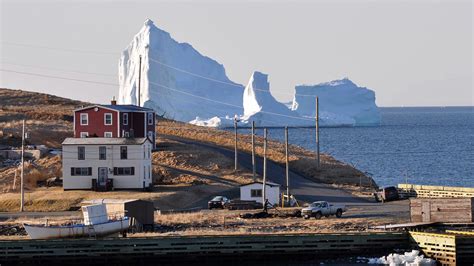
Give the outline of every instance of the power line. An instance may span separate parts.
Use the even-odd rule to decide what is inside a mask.
[[[74,81],[87,83],[96,84],[102,85],[111,86],[117,87],[118,85],[117,84],[102,82],[93,81],[80,79],[71,78],[55,76],[28,72],[17,71],[5,69],[0,69],[1,72],[7,72],[25,75],[37,76],[42,77],[58,79]]]
[[[187,95],[193,97],[205,100],[216,103],[233,107],[241,109],[245,109],[241,106],[240,106],[215,100],[205,97],[186,92],[176,89],[165,86],[154,82],[148,81],[150,84],[154,85],[170,90]],[[285,117],[302,120],[309,121],[315,121],[312,119],[306,118],[293,116],[281,114],[265,111],[259,111],[260,113],[264,113],[279,116]]]
[[[179,68],[166,64],[160,61],[150,57],[148,59],[151,61],[159,64],[177,71],[191,75],[197,77],[211,81],[231,86],[240,87],[246,87],[239,84],[237,84],[229,82],[207,77]],[[260,91],[272,94],[272,93],[277,94],[281,94],[293,96],[314,97],[317,95],[301,94],[292,93],[278,92],[271,92],[268,90],[258,89],[254,88],[253,90]]]
[[[53,47],[43,46],[27,44],[19,43],[4,41],[0,41],[2,43],[6,45],[13,46],[25,47],[42,49],[51,50],[55,50],[64,52],[81,53],[89,54],[104,55],[115,55],[119,54],[119,53],[96,51],[84,50],[72,49]]]
[[[107,52],[103,51],[94,51],[86,50],[70,49],[54,47],[43,46],[26,44],[3,41],[0,42],[7,45],[25,47],[44,49],[51,50],[55,50],[64,52],[81,53],[103,55],[117,55],[118,53]],[[230,82],[219,80],[188,71],[180,68],[169,65],[158,60],[153,58],[149,57],[149,60],[174,70],[179,71],[183,73],[211,81],[231,86],[238,87],[245,87],[245,86],[238,84]],[[276,92],[278,91],[271,92],[268,90],[258,89],[254,88],[254,90],[268,93],[272,94],[276,94],[294,96],[310,97],[314,97],[317,95],[303,94],[292,93],[282,92]],[[92,74],[91,72],[87,74]]]
[[[41,69],[51,70],[68,72],[75,73],[92,75],[116,77],[117,75],[101,73],[85,72],[86,71],[71,70],[55,68],[47,67],[43,66],[39,66],[29,65],[19,64],[7,62],[0,62],[0,64],[4,64],[16,66],[27,67]]]

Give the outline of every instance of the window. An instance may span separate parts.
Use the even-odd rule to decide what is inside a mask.
[[[128,113],[124,113],[123,116],[123,125],[128,125]]]
[[[112,138],[112,132],[104,132],[104,137],[107,138]]]
[[[106,160],[106,147],[104,146],[100,146],[99,149],[99,160]]]
[[[121,146],[120,149],[120,158],[123,159],[127,159],[127,146]]]
[[[83,138],[87,138],[89,134],[87,133],[89,132],[80,132],[80,137]]]
[[[148,125],[153,125],[154,123],[154,113],[147,113],[148,117],[147,115]]]
[[[110,113],[105,113],[104,116],[104,124],[107,125],[112,125],[112,114]]]
[[[114,175],[121,176],[132,175],[136,174],[134,172],[134,167],[114,167]]]
[[[92,174],[92,167],[71,167],[71,176],[91,176]]]
[[[251,189],[251,197],[262,197],[262,189]]]
[[[78,148],[78,160],[85,160],[85,147],[81,146],[79,147]]]
[[[80,116],[80,125],[88,125],[88,114],[86,113],[81,113]]]

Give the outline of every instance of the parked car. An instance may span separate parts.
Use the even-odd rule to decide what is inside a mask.
[[[328,202],[324,201],[317,201],[312,203],[307,207],[306,207],[301,210],[301,214],[305,219],[309,219],[311,217],[316,217],[314,218],[319,219],[323,216],[328,217],[332,215],[334,215],[339,218],[341,217],[343,213],[347,210],[345,206],[341,204],[329,204]]]
[[[383,201],[391,201],[400,199],[400,197],[397,188],[393,186],[389,186],[391,187],[387,187],[380,189],[374,193],[375,200],[378,202]]]
[[[229,202],[229,199],[225,198],[227,197],[220,196],[216,196],[208,202],[208,207],[209,209],[213,209],[217,208],[220,209],[224,209]]]

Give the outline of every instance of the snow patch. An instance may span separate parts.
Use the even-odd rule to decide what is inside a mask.
[[[424,258],[424,256],[418,254],[421,253],[417,250],[413,250],[410,252],[406,252],[403,254],[398,254],[394,253],[380,258],[375,258],[369,259],[368,264],[381,264],[393,266],[403,265],[408,266],[432,266],[436,265],[436,261],[432,259],[428,258]]]

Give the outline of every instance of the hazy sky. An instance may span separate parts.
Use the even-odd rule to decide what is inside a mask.
[[[177,41],[190,43],[199,51],[223,64],[230,79],[245,85],[254,69],[269,74],[271,91],[278,100],[289,101],[296,84],[313,84],[348,77],[359,85],[374,89],[378,106],[429,106],[474,105],[473,78],[473,5],[471,0],[457,1],[190,1],[16,1],[0,0],[0,75],[0,87],[39,91],[92,102],[106,102],[114,95],[118,95],[118,86],[54,79],[45,75],[107,83],[118,83],[117,73],[120,54],[143,25],[146,18],[152,19],[157,26],[170,33]],[[44,75],[42,77],[4,71],[6,70]]]

